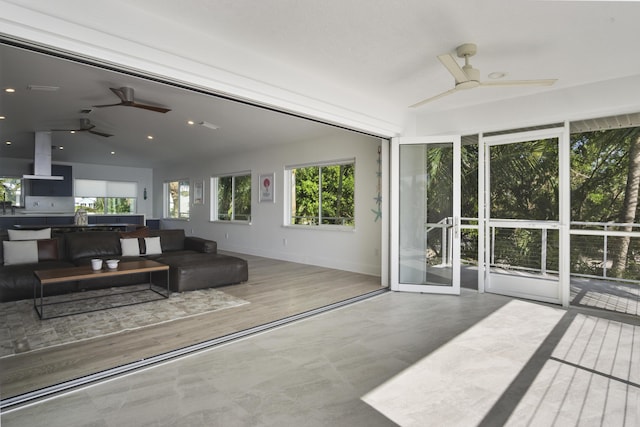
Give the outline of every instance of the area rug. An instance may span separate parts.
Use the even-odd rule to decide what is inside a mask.
[[[60,345],[101,337],[221,310],[250,303],[215,289],[208,289],[179,293],[172,293],[168,299],[161,299],[140,304],[119,307],[123,302],[140,301],[147,299],[157,299],[158,295],[148,290],[148,284],[138,287],[127,287],[131,292],[124,293],[118,288],[91,291],[68,295],[45,298],[44,303],[54,303],[73,298],[72,301],[45,307],[45,316],[49,316],[86,311],[87,307],[98,308],[98,304],[116,307],[104,310],[48,319],[40,320],[34,309],[32,300],[25,300],[0,304],[0,358]]]

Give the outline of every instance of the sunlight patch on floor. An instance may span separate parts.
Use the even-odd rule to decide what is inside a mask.
[[[517,300],[513,300],[417,363],[361,398],[368,404],[401,426],[470,426],[477,425],[493,406],[566,312],[561,309]]]
[[[507,425],[515,426],[524,425],[564,426],[571,425],[633,426],[640,425],[640,327],[596,317],[578,314],[574,319],[554,351],[550,359],[544,366],[512,415]]]

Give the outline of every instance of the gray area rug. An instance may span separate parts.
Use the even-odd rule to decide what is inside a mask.
[[[40,320],[33,306],[33,300],[25,300],[0,304],[0,358],[59,345],[110,335],[247,304],[250,302],[232,296],[215,289],[208,289],[179,293],[172,293],[168,299],[163,298],[159,299],[159,295],[149,290],[148,285],[142,285],[135,287],[127,287],[127,293],[120,288],[105,289],[45,298],[44,302],[57,304],[44,307],[46,317],[86,311],[88,307],[94,308],[115,307],[106,310],[75,314],[69,316]],[[140,304],[117,307],[123,303],[149,301]]]

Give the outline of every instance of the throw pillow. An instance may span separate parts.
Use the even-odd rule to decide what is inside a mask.
[[[56,261],[59,259],[58,246],[58,239],[42,239],[37,241],[38,261]]]
[[[162,254],[161,244],[160,241],[160,237],[147,237],[143,240],[145,240],[146,251],[146,255],[149,255]]]
[[[51,238],[51,228],[47,228],[39,230],[16,230],[10,229],[8,230],[9,240],[12,241],[30,240],[49,239]]]
[[[26,264],[38,262],[38,251],[37,242],[34,240],[27,240],[25,241],[3,241],[3,245],[4,265]]]
[[[120,241],[121,242],[122,256],[139,256],[140,252],[138,240],[137,238],[121,238]]]

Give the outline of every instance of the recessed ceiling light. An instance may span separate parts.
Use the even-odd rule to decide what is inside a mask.
[[[110,155],[111,153],[111,155],[115,155],[115,151],[111,151]]]
[[[155,138],[151,135],[148,135],[147,138],[148,140],[152,140]]]
[[[498,79],[502,78],[506,76],[506,73],[504,72],[493,72],[487,75],[491,79]]]
[[[15,91],[15,89],[13,88],[5,88],[5,92],[10,93],[14,93]]]
[[[75,134],[77,132],[75,130],[71,130],[70,132],[71,134]]]
[[[0,116],[0,120],[3,120],[7,118],[4,116]]]
[[[64,147],[63,146],[59,146],[58,149],[60,150],[64,150]]]
[[[196,123],[192,120],[188,120],[187,122],[189,125],[193,125]]]
[[[10,145],[13,143],[10,141],[6,141],[5,143],[6,145]]]

